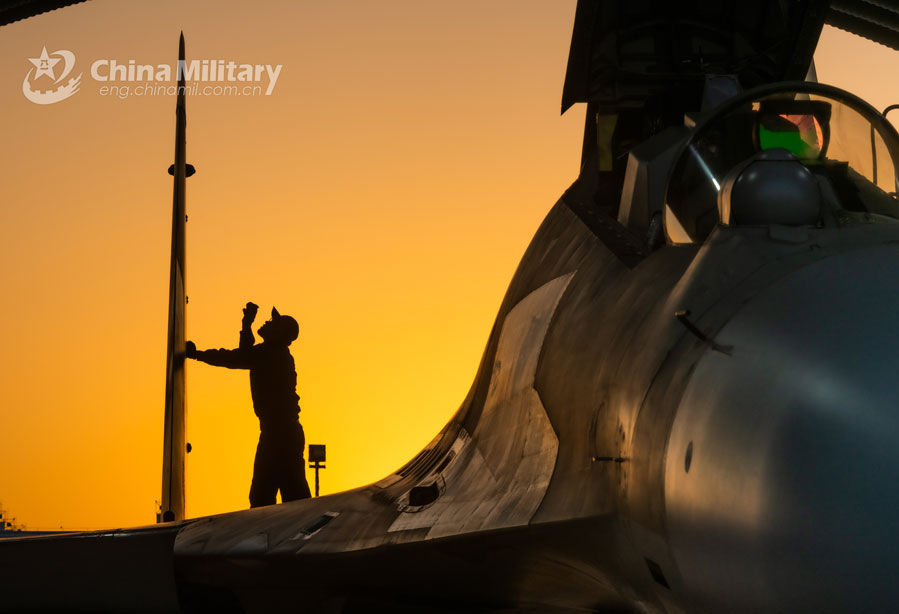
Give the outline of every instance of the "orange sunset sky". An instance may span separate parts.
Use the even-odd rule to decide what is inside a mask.
[[[172,183],[165,171],[173,156],[174,97],[104,95],[89,69],[98,58],[145,64],[174,63],[179,31],[186,33],[187,57],[284,66],[270,96],[189,96],[187,103],[188,159],[199,171],[188,183],[187,271],[188,335],[200,348],[237,346],[242,307],[249,299],[261,305],[260,324],[273,305],[300,321],[300,339],[293,344],[307,443],[327,443],[329,460],[322,481],[322,494],[360,486],[383,477],[407,461],[441,429],[467,393],[503,294],[522,253],[543,217],[577,173],[583,122],[583,106],[558,114],[576,0],[385,0],[274,2],[92,1],[0,28],[0,88],[3,192],[0,250],[2,352],[0,360],[0,505],[29,528],[101,528],[152,523],[160,491]],[[188,516],[199,516],[245,508],[258,432],[246,374],[188,363]],[[880,108],[899,100],[894,82],[899,53],[827,27],[816,55],[819,80],[852,90]],[[80,92],[54,105],[37,105],[23,97],[22,82],[43,47],[72,50],[83,76]]]

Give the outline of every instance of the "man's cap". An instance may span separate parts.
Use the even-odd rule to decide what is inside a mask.
[[[272,323],[276,330],[279,338],[288,344],[297,339],[299,332],[298,324],[295,319],[287,315],[281,315],[274,306],[271,313],[272,319]]]

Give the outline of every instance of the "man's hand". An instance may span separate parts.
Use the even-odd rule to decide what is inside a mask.
[[[259,306],[249,301],[246,306],[243,310],[243,314],[242,325],[246,328],[250,326],[253,322],[256,316]]]
[[[186,351],[185,353],[187,358],[196,358],[197,353],[197,349],[195,344],[191,341],[186,341]]]

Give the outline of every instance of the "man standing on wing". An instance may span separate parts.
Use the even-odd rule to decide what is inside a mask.
[[[260,436],[255,458],[253,477],[249,496],[251,508],[276,504],[276,494],[280,490],[283,503],[312,496],[305,476],[304,457],[305,437],[297,416],[300,410],[296,388],[297,378],[294,361],[288,347],[298,336],[298,324],[294,318],[281,314],[273,307],[270,318],[257,331],[263,342],[257,345],[251,328],[259,306],[248,302],[243,311],[242,329],[238,348],[198,351],[192,341],[187,342],[186,356],[211,365],[250,371],[250,384],[254,410],[260,422]]]

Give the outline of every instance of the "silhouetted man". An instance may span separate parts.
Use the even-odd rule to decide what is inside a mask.
[[[198,351],[192,341],[187,342],[187,357],[199,360],[211,365],[237,369],[249,369],[251,392],[255,412],[260,422],[260,436],[254,463],[254,471],[249,497],[252,508],[276,503],[276,495],[280,488],[283,502],[311,497],[311,493],[305,477],[303,452],[305,447],[304,433],[298,419],[299,407],[296,386],[297,377],[294,362],[288,347],[298,336],[298,324],[292,317],[281,315],[273,307],[270,319],[257,330],[263,342],[256,345],[251,327],[258,309],[257,305],[250,303],[244,308],[239,347],[233,350],[225,349]]]

